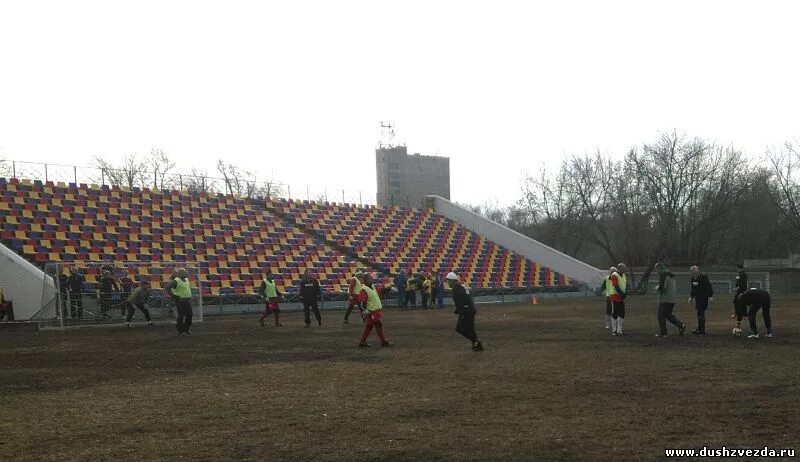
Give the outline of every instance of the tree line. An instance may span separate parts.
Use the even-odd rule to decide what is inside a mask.
[[[140,156],[136,153],[125,155],[116,163],[103,156],[95,156],[93,166],[98,170],[93,181],[112,186],[129,187],[150,187],[161,190],[174,189],[200,193],[213,193],[220,192],[248,198],[278,196],[282,194],[285,186],[270,179],[258,179],[254,173],[239,166],[218,159],[215,173],[209,174],[208,170],[194,168],[188,173],[174,174],[176,165],[162,149],[153,148],[149,155]]]
[[[520,199],[512,206],[504,208],[490,202],[470,207],[473,211],[579,259],[603,268],[620,261],[636,266],[650,266],[654,261],[664,260],[674,266],[709,265],[733,266],[747,258],[784,257],[794,250],[793,241],[800,233],[800,151],[796,141],[766,152],[759,161],[748,157],[741,151],[699,138],[671,132],[663,134],[654,141],[631,149],[619,158],[600,152],[567,156],[555,172],[543,168],[524,177]]]

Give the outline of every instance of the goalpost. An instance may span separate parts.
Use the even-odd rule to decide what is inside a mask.
[[[203,288],[201,280],[201,265],[195,262],[174,262],[170,263],[130,261],[78,261],[74,262],[54,262],[45,264],[42,285],[42,307],[31,320],[38,321],[41,327],[62,329],[81,326],[103,326],[120,325],[124,323],[128,308],[127,297],[144,281],[150,282],[150,290],[146,305],[154,322],[158,324],[174,321],[177,315],[174,299],[166,289],[178,268],[186,268],[191,289],[191,300],[194,322],[203,321]],[[132,325],[145,321],[143,315],[138,309],[134,309]],[[105,285],[100,283],[105,276],[109,276]]]

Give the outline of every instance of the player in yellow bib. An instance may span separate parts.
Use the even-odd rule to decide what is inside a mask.
[[[367,339],[374,327],[382,346],[387,347],[394,345],[385,339],[383,331],[382,320],[382,306],[379,295],[373,286],[373,276],[369,273],[365,273],[363,277],[363,283],[361,291],[358,298],[360,303],[364,303],[366,312],[364,320],[365,324],[359,345],[361,347],[370,347],[371,345],[367,343]]]
[[[345,324],[349,323],[348,319],[354,307],[358,306],[359,310],[363,315],[364,305],[358,300],[362,285],[363,272],[359,269],[350,280],[348,288],[349,302],[348,307],[345,313],[344,320]]]
[[[265,269],[262,274],[262,282],[260,286],[258,294],[265,299],[265,310],[260,319],[260,323],[262,327],[265,327],[264,319],[270,314],[274,314],[275,324],[276,328],[282,326],[279,319],[280,311],[279,304],[278,302],[283,295],[278,289],[273,279],[271,271]]]
[[[611,329],[612,307],[611,296],[614,292],[613,286],[611,282],[611,276],[618,271],[616,267],[611,267],[608,275],[604,280],[601,289],[602,294],[605,298],[606,303],[605,320],[605,329]]]
[[[193,314],[191,303],[191,288],[186,268],[181,268],[176,271],[176,276],[167,287],[167,291],[175,298],[177,311],[176,327],[180,336],[186,335],[191,336],[190,328]]]

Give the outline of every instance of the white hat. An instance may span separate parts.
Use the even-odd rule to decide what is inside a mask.
[[[458,280],[458,276],[453,272],[449,272],[446,276],[446,279],[449,280],[454,280],[454,281]]]

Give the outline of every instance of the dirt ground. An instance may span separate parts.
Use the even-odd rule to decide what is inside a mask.
[[[630,298],[625,337],[613,337],[604,329],[601,300],[545,300],[539,305],[478,306],[477,329],[487,348],[484,353],[471,352],[469,342],[455,334],[453,309],[408,312],[386,309],[384,324],[394,348],[357,349],[361,325],[357,315],[343,326],[341,311],[324,312],[323,326],[304,329],[300,313],[285,314],[282,327],[259,327],[256,316],[209,318],[193,327],[193,337],[177,337],[173,325],[93,328],[23,334],[0,329],[0,460],[314,460],[662,460],[665,448],[800,448],[800,317],[797,299],[777,299],[772,314],[777,338],[754,340],[731,337],[730,304],[720,302],[709,311],[711,336],[656,337],[655,307],[652,298]],[[693,311],[684,303],[676,313],[693,327]]]

